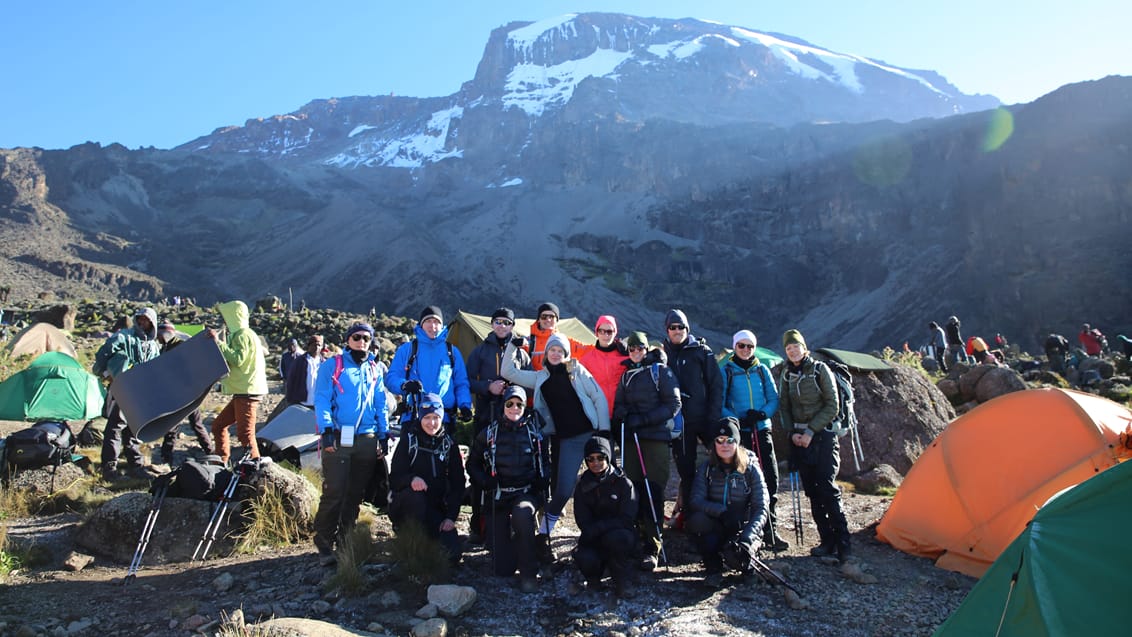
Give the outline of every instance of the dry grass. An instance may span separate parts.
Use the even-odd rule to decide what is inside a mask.
[[[431,583],[447,581],[451,566],[447,552],[439,541],[430,537],[416,520],[411,520],[399,525],[393,543],[393,553],[396,557],[398,570],[409,579],[427,585]]]
[[[266,546],[278,547],[295,544],[310,539],[310,529],[287,511],[282,494],[278,489],[268,484],[261,494],[247,503],[251,510],[247,514],[249,524],[237,540],[236,551],[243,553],[253,553],[261,547]]]
[[[373,539],[371,521],[359,519],[358,524],[342,539],[336,552],[337,566],[335,574],[328,579],[326,586],[328,590],[336,589],[346,596],[355,596],[365,593],[368,589],[368,582],[362,570],[362,566],[377,554],[377,546]]]

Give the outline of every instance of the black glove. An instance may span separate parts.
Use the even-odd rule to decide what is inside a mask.
[[[403,382],[401,386],[401,392],[406,395],[411,394],[417,394],[423,392],[423,386],[419,380],[411,379]]]
[[[635,430],[645,426],[648,424],[644,415],[640,414],[629,414],[625,419],[625,426],[631,430]]]
[[[748,410],[747,415],[748,419],[753,423],[760,422],[768,418],[767,414],[761,410]]]
[[[468,421],[472,420],[473,416],[471,408],[466,406],[458,408],[459,418],[462,421]]]
[[[742,521],[740,519],[738,514],[731,510],[727,510],[720,515],[719,519],[725,530],[732,532],[736,530],[740,527]]]
[[[320,439],[320,447],[323,449],[335,447],[337,443],[336,438],[336,431],[328,429],[321,434]]]
[[[744,533],[737,538],[737,542],[742,546],[753,554],[761,547],[761,541],[752,535]]]

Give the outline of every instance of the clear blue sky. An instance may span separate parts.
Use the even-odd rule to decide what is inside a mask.
[[[313,99],[391,93],[412,96],[448,95],[472,77],[491,29],[515,20],[534,21],[566,13],[602,11],[671,18],[693,17],[796,36],[832,50],[877,58],[902,67],[936,70],[966,93],[992,93],[1007,103],[1028,102],[1067,83],[1117,74],[1132,75],[1131,12],[1129,0],[1077,0],[1071,3],[1036,0],[953,0],[942,2],[871,0],[692,1],[422,0],[397,1],[199,0],[38,0],[6,2],[0,23],[0,149],[21,146],[64,148],[87,141],[170,148],[221,127],[295,110]]]

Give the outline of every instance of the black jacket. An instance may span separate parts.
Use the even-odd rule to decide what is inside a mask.
[[[500,372],[502,359],[507,343],[500,344],[494,333],[490,333],[484,340],[472,350],[467,362],[467,371],[470,390],[473,396],[475,411],[474,421],[478,432],[492,422],[502,418],[502,405],[501,396],[492,395],[488,388],[492,382],[503,378]],[[525,370],[530,370],[530,356],[525,350],[521,349],[523,338],[513,335],[512,339],[516,344],[517,368]]]
[[[721,418],[723,394],[723,378],[710,346],[689,334],[683,346],[677,347],[667,340],[663,344],[669,366],[676,378],[680,388],[686,433],[700,434],[712,427]]]
[[[737,514],[742,525],[739,531],[744,541],[752,541],[761,530],[767,519],[769,498],[764,477],[757,458],[753,452],[739,447],[738,452],[748,454],[747,470],[742,475],[721,465],[714,465],[708,460],[701,464],[696,473],[693,484],[690,507],[693,511],[701,511],[712,517],[717,518],[730,509]]]
[[[488,493],[496,493],[498,486],[500,499],[507,499],[509,493],[531,492],[541,494],[549,484],[549,444],[541,436],[541,419],[533,413],[528,413],[517,423],[502,419],[493,423],[476,435],[467,464],[468,473],[473,483]]]
[[[288,403],[313,405],[314,395],[308,395],[306,381],[308,370],[308,357],[304,351],[302,356],[295,360],[291,366],[285,379],[285,398]]]
[[[581,534],[580,542],[595,541],[608,531],[619,529],[634,530],[638,507],[638,502],[636,493],[632,483],[619,468],[609,464],[606,471],[598,476],[586,469],[580,476],[574,490],[573,501],[575,520]]]
[[[436,436],[426,435],[417,422],[406,425],[393,456],[390,471],[390,488],[393,493],[409,488],[414,477],[421,477],[429,487],[426,492],[430,505],[445,513],[446,518],[453,520],[458,518],[465,487],[465,474],[459,448],[450,435],[443,431]]]
[[[645,356],[640,365],[635,365],[628,358],[622,363],[626,368],[616,389],[612,422],[625,424],[627,436],[636,433],[641,439],[671,441],[671,433],[666,424],[681,408],[680,391],[675,377],[669,368],[660,362],[660,352],[652,350]],[[651,369],[657,364],[657,379],[654,383]]]

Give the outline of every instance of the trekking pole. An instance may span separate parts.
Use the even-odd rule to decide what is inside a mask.
[[[769,583],[776,583],[785,587],[800,596],[799,591],[795,588],[781,575],[773,570],[764,562],[756,557],[751,557],[751,564],[754,571],[763,579]]]
[[[217,506],[212,515],[191,558],[190,562],[196,561],[199,552],[202,563],[206,558],[207,554],[216,538],[217,533],[223,520],[223,516],[237,488],[245,462],[250,458],[250,449],[237,464]],[[203,552],[200,551],[203,544]]]
[[[863,448],[859,437],[855,419],[850,419],[850,443],[852,448],[855,465],[855,469],[859,472],[860,470],[860,463],[864,462]]]
[[[668,563],[664,546],[662,529],[655,506],[650,485],[648,479],[647,471],[640,446],[638,434],[635,431],[633,436],[641,468],[647,496],[649,501],[649,506],[660,543],[660,555],[664,562],[665,567]]]
[[[140,567],[141,561],[148,544],[166,494],[168,489],[168,482],[158,487],[154,495],[151,506],[140,536],[139,541],[126,575],[122,583],[124,585],[136,578],[136,574]]]
[[[792,519],[795,531],[795,536],[796,544],[802,545],[804,538],[804,531],[802,523],[800,483],[800,478],[797,471],[791,471],[789,474],[789,480],[791,493],[792,513]]]
[[[620,438],[619,459],[618,466],[624,470],[624,457],[625,435],[625,426],[622,422],[620,428]]]

